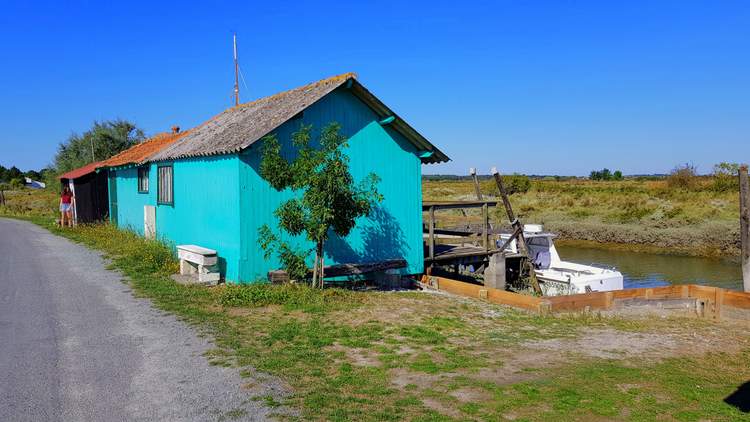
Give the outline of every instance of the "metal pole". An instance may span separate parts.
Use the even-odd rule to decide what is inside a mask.
[[[740,217],[741,255],[743,279],[744,292],[750,292],[750,185],[748,179],[748,169],[747,165],[742,165],[739,170],[740,194]]]
[[[234,64],[235,68],[235,82],[234,86],[235,106],[239,106],[239,86],[238,82],[239,78],[238,62],[237,44],[236,37],[236,32],[233,37]]]

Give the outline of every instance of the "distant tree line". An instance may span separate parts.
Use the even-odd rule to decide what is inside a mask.
[[[589,178],[590,180],[603,181],[612,181],[610,180],[618,181],[623,179],[623,175],[621,171],[617,170],[613,172],[606,168],[600,170],[594,170],[590,172]]]
[[[65,141],[60,144],[53,164],[55,171],[59,174],[81,167],[93,162],[106,159],[145,140],[145,133],[133,123],[126,120],[117,119],[103,122],[95,122],[91,128],[82,134],[73,134]]]
[[[56,176],[97,161],[106,159],[145,140],[145,132],[130,121],[119,119],[100,122],[94,122],[91,128],[81,134],[72,133],[65,141],[60,143],[56,154],[51,165],[41,170],[29,170],[24,172],[15,166],[8,168],[0,165],[0,187],[5,190],[17,189],[24,186],[24,177],[43,182],[49,187],[57,187]]]
[[[38,181],[44,181],[53,170],[46,168],[39,171],[33,170],[29,170],[24,172],[15,166],[8,168],[0,165],[0,185],[2,185],[5,190],[18,188],[23,186],[25,182],[25,177]]]

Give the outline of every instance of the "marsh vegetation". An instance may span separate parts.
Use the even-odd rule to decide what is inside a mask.
[[[511,201],[520,219],[526,223],[539,223],[559,235],[562,241],[574,241],[592,246],[616,247],[653,252],[710,256],[733,256],[739,254],[739,203],[737,190],[729,173],[718,176],[696,176],[681,169],[674,176],[659,178],[646,178],[611,181],[580,179],[560,179],[532,180],[528,189],[511,195]],[[423,200],[475,200],[474,186],[470,180],[437,180],[431,178],[423,181]],[[481,180],[480,185],[485,199],[497,198],[497,190],[492,180]],[[440,224],[447,226],[458,223],[465,219],[459,212],[444,216]],[[506,222],[499,207],[494,221]]]

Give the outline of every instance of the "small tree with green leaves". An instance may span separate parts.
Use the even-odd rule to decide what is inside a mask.
[[[714,180],[713,189],[719,192],[734,191],[738,191],[739,187],[738,171],[740,167],[740,163],[721,162],[713,166],[713,172]]]
[[[356,184],[349,170],[349,160],[344,151],[348,146],[346,137],[340,134],[340,125],[331,122],[321,131],[317,147],[311,145],[312,125],[304,125],[291,136],[296,152],[295,158],[289,162],[283,157],[281,145],[274,134],[263,137],[262,158],[260,169],[261,176],[277,191],[289,189],[298,194],[280,205],[274,212],[280,229],[294,236],[305,235],[308,240],[314,243],[314,249],[295,249],[265,224],[259,230],[259,242],[267,260],[275,252],[292,279],[302,280],[307,278],[305,259],[314,250],[315,256],[312,280],[313,286],[323,286],[324,245],[332,232],[344,238],[355,226],[357,218],[369,215],[374,205],[383,199],[376,189],[380,178],[372,172],[360,182]]]

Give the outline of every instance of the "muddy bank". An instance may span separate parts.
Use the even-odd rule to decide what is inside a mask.
[[[662,228],[645,225],[624,225],[590,222],[546,221],[544,223],[546,229],[559,235],[558,243],[591,247],[597,247],[653,253],[714,257],[739,256],[741,247],[738,224],[734,226],[725,222],[708,222],[702,225]]]

